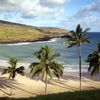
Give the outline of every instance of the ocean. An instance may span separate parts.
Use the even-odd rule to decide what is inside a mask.
[[[8,66],[8,65],[7,61],[11,58],[9,57],[16,57],[20,60],[19,64],[22,65],[23,65],[27,68],[30,63],[38,61],[38,60],[33,54],[34,52],[38,50],[43,46],[47,45],[53,48],[53,53],[58,52],[56,53],[60,53],[60,58],[59,56],[56,60],[61,64],[62,64],[67,72],[74,72],[78,71],[78,58],[77,47],[73,47],[68,49],[66,44],[64,44],[64,41],[66,41],[66,38],[55,38],[53,39],[52,39],[48,41],[31,42],[22,43],[10,44],[0,44],[0,67]],[[87,33],[89,34],[87,35],[91,37],[90,42],[91,40],[91,44],[85,44],[81,46],[82,52],[81,50],[82,54],[82,66],[83,70],[82,70],[83,72],[87,71],[88,64],[85,61],[86,57],[87,59],[88,54],[95,50],[96,50],[96,45],[99,41],[100,43],[100,32],[89,32],[91,33]]]

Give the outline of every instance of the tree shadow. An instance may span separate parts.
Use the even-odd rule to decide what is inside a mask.
[[[65,76],[60,81],[59,79],[53,79],[51,80],[48,78],[48,84],[55,85],[55,86],[58,86],[64,88],[64,89],[68,89],[73,91],[78,91],[79,89],[78,87],[71,86],[71,84],[68,83],[67,85],[67,82],[68,80],[77,81],[79,80],[79,77],[78,76]],[[95,87],[97,87],[100,86],[100,83],[95,83],[95,82],[92,82],[92,81],[95,81],[93,80],[91,81],[91,79],[90,78],[88,78],[87,77],[85,78],[85,77],[82,77],[82,82],[83,82],[90,85],[90,86],[86,87],[85,89],[99,89]],[[45,81],[42,80],[45,83]],[[91,82],[93,83],[91,84]],[[84,87],[84,84],[83,87]],[[73,83],[72,83],[73,84]],[[83,88],[84,89],[84,88]]]
[[[77,81],[78,77],[68,76],[64,76],[61,80],[59,79],[54,79],[53,77],[52,81],[49,77],[48,80],[48,84],[54,85],[62,88],[67,89],[74,91],[78,91],[76,90],[80,89],[69,85],[68,83],[67,85],[67,80],[73,80],[73,79]],[[43,81],[42,79],[41,81],[45,83],[44,79]]]
[[[10,93],[8,93],[4,90],[7,88],[11,88],[11,85],[13,88],[16,83],[16,81],[14,80],[11,82],[12,81],[5,77],[0,77],[0,91],[1,91],[6,94],[10,96]]]
[[[93,81],[100,82],[100,75],[98,76],[85,75],[82,76]]]
[[[20,90],[27,93],[32,94],[37,96],[38,94],[28,91],[19,87],[19,85],[25,85],[20,83],[19,83],[15,80],[11,80],[6,77],[0,77],[0,91],[9,96],[11,96],[11,94],[7,92],[6,93],[6,88],[11,88]],[[15,95],[14,93],[13,95]]]
[[[95,87],[100,87],[100,83],[96,83],[96,81],[87,78],[82,80],[82,81],[87,83],[86,84],[89,84],[92,88],[99,89]],[[88,80],[87,79],[88,79]]]
[[[95,77],[94,78],[89,75],[89,73],[86,74],[82,74],[82,79],[81,77],[82,81],[83,82],[90,85],[88,88],[89,89],[99,89],[97,88],[95,87],[100,87],[100,83],[96,83],[99,82],[100,82],[100,80],[96,80],[98,79]],[[64,80],[71,80],[78,81],[79,79],[78,75],[77,77],[73,76],[64,76]],[[84,85],[83,84],[83,86],[84,86]]]
[[[52,81],[50,81],[49,84],[55,85],[65,89],[68,89],[73,91],[77,91],[79,89],[74,87],[73,87],[60,81],[54,80]]]
[[[66,80],[64,81],[68,80],[72,80],[76,81],[80,79],[79,78],[78,76],[71,76],[67,75],[69,76],[64,75],[62,79]]]
[[[28,91],[21,88],[17,86],[15,86],[15,88],[24,92],[34,95],[38,96],[39,94]]]

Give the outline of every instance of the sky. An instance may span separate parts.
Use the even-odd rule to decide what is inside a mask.
[[[57,27],[66,29],[71,30],[75,30],[77,24],[81,24],[84,30],[84,28],[90,28],[90,31],[100,32],[100,0],[0,0],[0,20],[4,20],[14,22],[30,25],[42,27]]]

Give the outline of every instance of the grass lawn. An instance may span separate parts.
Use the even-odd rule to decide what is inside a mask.
[[[21,98],[17,99],[11,98],[0,98],[0,100],[100,100],[100,90],[90,90],[92,91],[88,91],[76,92],[68,92],[56,94],[45,95],[47,96],[44,95],[35,97],[27,98]]]

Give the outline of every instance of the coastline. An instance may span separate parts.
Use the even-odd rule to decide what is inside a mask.
[[[8,80],[8,75],[6,75],[0,76],[0,97],[7,97],[20,98],[20,97],[22,98],[36,96],[40,95],[44,95],[44,93],[45,83],[42,81],[35,79],[31,79],[29,74],[26,74],[26,76],[23,76],[17,75],[14,81],[13,82],[12,89],[13,87],[13,95],[11,96],[9,95],[11,88],[11,80]],[[58,79],[54,77],[53,80],[49,80],[48,83],[47,93],[50,94],[55,93],[66,92],[70,92],[79,91],[79,79],[78,66],[76,65],[63,65],[66,67],[64,71],[64,75],[62,79],[58,80]],[[82,76],[82,90],[83,90],[100,89],[100,80],[99,80],[100,78],[96,77],[91,78],[89,75],[89,73],[87,74],[88,73],[83,73]],[[2,71],[3,69],[1,68],[5,68],[7,66],[5,62],[1,61],[0,68],[0,72],[1,70],[0,75]],[[51,39],[54,39],[52,38],[51,38],[47,40],[45,39],[43,39],[43,41],[47,41]],[[86,70],[85,68],[85,64],[84,66],[82,65],[84,68],[84,70]],[[71,67],[74,67],[73,71],[72,71]],[[18,66],[23,64],[21,63],[19,63]],[[34,42],[39,42],[39,40],[38,40]],[[26,63],[24,62],[22,63],[26,65]],[[16,42],[19,43],[23,43],[21,42]],[[29,42],[28,40],[27,42]],[[33,42],[32,40],[31,42]],[[82,70],[83,72],[83,69]]]
[[[57,38],[65,38],[67,36],[65,35],[63,36],[51,37],[49,37],[39,38],[35,40],[26,40],[22,41],[24,40],[16,41],[0,41],[0,44],[12,44],[21,43],[32,42],[36,42],[45,41],[49,41],[50,39]]]
[[[78,70],[79,66],[80,65],[74,64],[75,65],[71,64],[62,64],[62,65],[64,68],[64,73],[70,73],[68,72],[73,73],[78,73],[79,69]],[[0,68],[2,69],[7,67],[8,66],[9,66],[8,60],[10,59],[6,60],[4,60],[0,59]],[[28,65],[29,66],[31,62],[24,62],[20,61],[17,65],[18,66],[25,66],[25,68],[26,70],[24,71],[29,71]],[[85,73],[87,73],[88,69],[87,71],[88,67],[88,66],[84,64],[83,66],[82,64],[82,71],[83,75]]]

